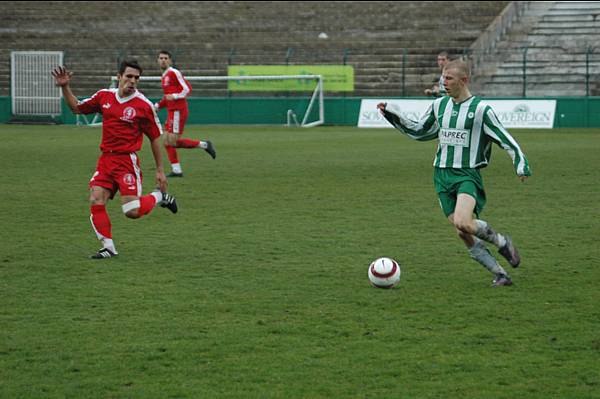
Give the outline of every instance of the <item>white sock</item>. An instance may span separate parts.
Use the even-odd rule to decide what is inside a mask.
[[[95,233],[96,233],[98,240],[100,240],[103,246],[103,248],[106,248],[110,250],[114,253],[117,254],[117,252],[115,248],[113,240],[106,237],[99,233],[96,229],[95,225],[94,225],[92,217],[90,217],[90,220]]]
[[[103,249],[104,248],[108,249],[115,254],[117,254],[116,247],[115,249],[114,243],[112,239],[104,238],[101,241],[103,245]]]
[[[198,147],[203,148],[201,149],[205,149],[209,146],[208,145],[206,142],[202,141],[200,141]]]
[[[506,245],[506,240],[504,236],[494,231],[488,223],[482,220],[476,219],[475,221],[477,228],[477,232],[476,230],[475,236],[481,239],[491,243],[500,248]]]
[[[176,163],[171,165],[172,167],[172,172],[174,173],[178,173],[178,174],[182,173],[182,169],[180,163]]]
[[[151,195],[155,197],[156,201],[156,204],[158,204],[163,200],[163,196],[161,192],[159,191],[154,191],[150,193],[152,194]]]
[[[494,258],[481,240],[476,239],[475,245],[468,249],[470,256],[492,273],[495,275],[500,274],[507,275],[506,271],[499,264],[495,258]]]

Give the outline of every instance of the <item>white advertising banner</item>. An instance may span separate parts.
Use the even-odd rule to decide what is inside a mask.
[[[486,100],[490,105],[496,114],[500,122],[507,128],[553,128],[556,108],[556,100]]]
[[[493,109],[501,123],[507,128],[553,128],[556,106],[556,100],[485,100]],[[361,102],[360,112],[358,122],[358,127],[373,128],[390,128],[392,127],[379,112],[377,109],[377,104],[383,102],[387,103],[390,110],[398,111],[404,116],[414,120],[418,120],[432,102],[432,100],[413,99],[363,99]]]
[[[377,104],[382,103],[387,103],[387,108],[395,112],[400,111],[401,115],[413,120],[418,120],[432,102],[431,100],[425,100],[385,99],[362,99],[361,104],[358,122],[358,127],[381,128],[388,128],[392,127],[382,115],[377,108]]]

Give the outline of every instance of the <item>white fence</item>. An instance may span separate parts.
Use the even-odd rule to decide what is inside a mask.
[[[55,67],[63,64],[63,52],[57,51],[13,51],[11,55],[11,85],[12,111],[13,115],[21,116],[32,115],[36,116],[61,115],[61,100],[62,94],[60,88],[55,86],[51,71]]]

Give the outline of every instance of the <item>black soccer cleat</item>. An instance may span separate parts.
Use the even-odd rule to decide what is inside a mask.
[[[183,173],[180,173],[172,172],[168,174],[167,177],[177,177],[181,178],[183,177]]]
[[[521,259],[518,251],[514,245],[511,238],[505,235],[506,244],[497,251],[508,261],[511,266],[515,268],[519,266]]]
[[[173,214],[177,213],[178,209],[177,203],[175,197],[170,194],[169,194],[165,192],[162,193],[163,199],[160,204],[160,206],[164,208],[168,208]]]
[[[216,159],[216,152],[214,147],[211,141],[206,141],[207,145],[207,148],[204,150],[214,159]]]
[[[107,248],[102,248],[95,254],[90,256],[90,259],[105,259],[109,258],[116,257],[118,254],[114,252]]]

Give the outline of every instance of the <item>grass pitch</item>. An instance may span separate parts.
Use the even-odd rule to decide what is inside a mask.
[[[432,181],[432,163],[436,142],[417,143],[394,131],[335,127],[304,130],[272,127],[189,127],[186,137],[209,137],[218,148],[215,162],[202,151],[180,150],[185,179],[171,179],[170,191],[179,199],[180,211],[176,216],[159,207],[141,220],[126,220],[116,200],[108,206],[119,257],[99,262],[86,259],[100,247],[90,226],[87,184],[97,160],[100,129],[65,126],[1,126],[0,131],[1,196],[0,201],[0,398],[301,398],[600,398],[600,325],[599,174],[600,132],[591,130],[512,131],[529,158],[534,176],[522,185],[514,175],[507,153],[495,146],[491,166],[483,171],[489,203],[481,216],[499,231],[511,234],[523,255],[522,267],[511,271],[516,286],[491,289],[491,275],[472,260],[439,209]],[[372,289],[367,280],[367,265],[379,256],[393,257],[402,264],[402,282],[393,290]],[[153,189],[153,163],[147,140],[141,153],[145,193]]]

